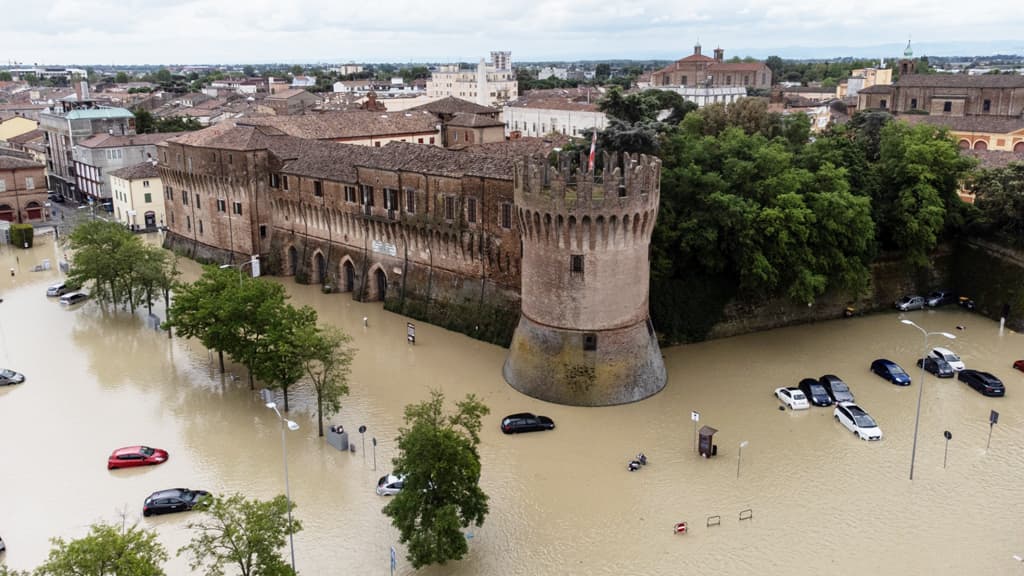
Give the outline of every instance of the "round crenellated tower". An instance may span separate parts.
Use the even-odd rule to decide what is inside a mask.
[[[565,404],[591,406],[620,404],[640,400],[661,391],[666,382],[666,373],[649,314],[649,245],[658,210],[660,190],[660,160],[652,156],[603,154],[603,172],[587,172],[587,156],[582,153],[578,161],[566,153],[553,160],[541,157],[522,158],[515,163],[514,187],[518,226],[523,245],[521,272],[521,314],[503,370],[505,379],[516,389],[535,398]]]

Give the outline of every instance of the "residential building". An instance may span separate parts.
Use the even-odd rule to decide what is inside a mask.
[[[264,99],[264,104],[272,109],[278,115],[293,115],[302,114],[320,104],[321,101],[319,97],[302,89],[294,89],[278,92],[273,94]]]
[[[38,121],[18,115],[7,117],[0,115],[0,142],[6,141],[13,137],[34,131],[38,128]]]
[[[531,90],[502,108],[502,116],[505,121],[505,134],[510,137],[542,137],[552,134],[560,134],[572,137],[581,136],[585,130],[602,130],[607,126],[608,120],[607,116],[599,110],[597,103],[603,96],[603,90],[589,87],[572,89]]]
[[[156,145],[178,134],[172,133],[147,134],[122,136],[107,134],[97,134],[80,142],[74,149],[74,163],[75,183],[77,188],[87,200],[100,203],[112,202],[111,172],[155,159],[156,153]]]
[[[116,170],[110,173],[110,178],[113,202],[113,215],[116,220],[132,230],[152,230],[165,225],[164,192],[155,159]]]
[[[356,74],[362,73],[364,69],[362,65],[352,64],[344,64],[334,67],[329,70],[343,76],[347,75]]]
[[[39,222],[50,218],[47,206],[46,169],[44,165],[33,160],[26,154],[4,149],[0,151],[0,220],[21,223]]]
[[[41,130],[37,130],[12,137],[4,142],[0,142],[0,147],[22,152],[30,155],[31,159],[45,166],[47,162],[44,139],[46,134]]]
[[[723,49],[716,47],[713,58],[701,54],[701,44],[696,44],[692,54],[652,73],[651,84],[652,88],[666,89],[670,87],[734,87],[768,89],[772,86],[772,70],[761,62],[725,62]]]
[[[84,194],[76,185],[77,175],[74,171],[74,149],[78,144],[96,134],[105,134],[121,136],[135,134],[135,116],[129,111],[122,108],[101,107],[90,101],[74,102],[62,101],[54,111],[40,113],[40,127],[46,134],[44,142],[47,154],[47,172],[49,180],[49,189],[69,199],[82,201],[86,198]]]
[[[293,77],[290,86],[293,88],[306,88],[315,87],[317,82],[317,76],[304,76],[300,75]]]
[[[444,139],[450,149],[459,149],[476,144],[484,144],[496,142],[501,142],[505,140],[505,125],[502,121],[483,115],[467,113],[460,113],[443,125]]]
[[[855,98],[860,90],[877,85],[888,85],[892,84],[892,69],[884,67],[884,61],[876,68],[866,68],[853,70],[850,78],[839,84],[836,88],[835,96],[840,99],[851,98]]]
[[[286,91],[291,89],[291,85],[290,81],[286,79],[270,77],[267,80],[268,93],[272,94],[276,94],[280,92]]]
[[[549,66],[541,68],[536,77],[541,80],[552,78],[563,80],[566,80],[568,76],[568,68],[552,67]]]
[[[485,141],[490,142],[496,141],[494,133],[497,125],[502,123],[499,117],[501,113],[500,109],[481,105],[462,99],[454,97],[447,97],[429,102],[407,109],[407,113],[429,113],[439,122],[438,126],[442,134],[441,145],[445,147],[453,147],[456,143],[449,139],[450,135],[453,139],[456,133],[447,131],[446,126],[457,118],[461,117],[458,123],[463,129],[475,125],[481,128],[486,127],[491,134]],[[464,137],[458,146],[462,147],[467,144]],[[480,144],[485,142],[479,140],[468,144]],[[472,119],[471,116],[479,116],[479,119]],[[483,137],[482,133],[477,137]]]
[[[23,80],[30,76],[34,76],[40,80],[50,80],[60,78],[70,81],[75,76],[85,78],[89,76],[86,69],[59,67],[37,67],[10,68],[5,71],[9,72],[14,80]]]
[[[359,110],[332,112],[319,112],[295,116],[278,116],[252,117],[235,120],[241,126],[264,126],[275,129],[277,133],[310,140],[322,140],[376,147],[381,147],[392,141],[425,144],[440,144],[441,136],[439,122],[433,114],[423,111],[389,112],[379,112]]]
[[[511,52],[491,52],[492,61],[488,63],[481,59],[475,70],[463,69],[458,65],[444,65],[434,72],[426,87],[428,96],[433,98],[456,97],[472,101],[482,105],[500,104],[518,97],[518,84],[512,65]]]

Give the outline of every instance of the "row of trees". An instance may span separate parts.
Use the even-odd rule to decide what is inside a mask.
[[[317,312],[309,306],[297,308],[286,302],[289,298],[281,284],[244,275],[232,267],[221,268],[210,264],[196,282],[177,286],[165,327],[176,330],[179,336],[197,338],[205,347],[217,351],[222,371],[225,353],[248,369],[250,386],[258,379],[269,387],[282,391],[285,411],[289,411],[289,389],[307,376],[316,394],[319,435],[323,436],[323,418],[340,410],[340,398],[349,392],[347,382],[354,353],[349,336],[336,327],[317,324]]]
[[[288,517],[289,510],[295,507],[282,494],[267,502],[236,495],[215,496],[199,504],[196,509],[201,515],[199,520],[189,522],[187,527],[194,532],[190,542],[177,551],[178,556],[187,555],[192,572],[209,576],[223,576],[227,567],[234,567],[241,576],[283,576],[292,574],[291,566],[280,553],[289,536],[303,529],[300,522]],[[156,532],[136,525],[129,526],[98,523],[91,526],[86,536],[68,541],[54,537],[47,561],[32,572],[13,570],[0,563],[0,576],[161,576],[165,574],[163,565],[169,558],[166,548],[158,541]]]
[[[829,290],[858,297],[867,291],[871,264],[880,252],[899,252],[910,267],[927,267],[929,255],[940,241],[965,233],[978,219],[977,211],[960,201],[956,191],[974,162],[962,156],[945,130],[896,122],[886,113],[859,113],[848,125],[836,126],[811,138],[809,117],[799,114],[785,116],[770,112],[764,99],[743,99],[728,106],[716,104],[701,108],[671,106],[672,97],[652,92],[626,96],[612,91],[600,106],[615,119],[599,137],[602,147],[657,155],[662,159],[661,207],[652,242],[652,316],[669,341],[699,340],[717,320],[727,300],[737,296],[750,302],[779,296],[809,304]]]

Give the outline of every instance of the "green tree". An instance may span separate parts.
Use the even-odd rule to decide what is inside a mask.
[[[163,328],[176,330],[179,336],[198,339],[206,348],[217,351],[222,373],[224,369],[224,352],[234,350],[238,345],[239,324],[237,317],[233,315],[233,302],[239,290],[237,271],[231,268],[222,269],[214,265],[204,266],[203,274],[193,283],[181,285],[175,291],[174,298],[168,311],[168,318]]]
[[[293,76],[300,76],[304,74],[304,68],[300,65],[297,64],[292,66],[290,71]]]
[[[12,81],[12,76],[9,72],[5,71],[0,71],[0,81]]]
[[[126,529],[103,523],[91,525],[88,535],[69,542],[55,537],[47,561],[35,571],[39,576],[164,576],[162,564],[169,558],[164,548],[157,540],[156,532],[132,525]]]
[[[983,231],[1016,248],[1024,248],[1024,162],[1015,162],[1003,167],[977,171],[971,179],[970,188],[977,195],[975,204],[980,213],[980,224]]]
[[[245,65],[243,68],[243,74],[247,77],[251,77],[255,76],[255,70],[254,66],[250,65]]]
[[[239,494],[228,496],[216,496],[207,501],[202,508],[202,520],[190,522],[187,527],[195,532],[189,544],[178,550],[178,556],[188,554],[191,570],[209,576],[224,576],[226,566],[235,566],[241,576],[283,576],[293,574],[290,564],[282,557],[280,550],[287,544],[289,535],[298,532],[303,528],[298,520],[289,520],[289,511],[295,508],[294,502],[290,502],[281,494],[269,501],[251,500]]]
[[[598,63],[595,68],[595,80],[599,81],[604,81],[608,79],[611,75],[611,68],[610,64],[606,63]]]
[[[311,327],[316,328],[317,312],[307,305],[297,309],[282,300],[258,345],[258,351],[254,356],[253,370],[258,378],[272,388],[281,390],[284,398],[284,410],[289,412],[289,389],[302,378],[305,373],[306,341],[301,336],[303,332]]]
[[[172,81],[172,75],[168,69],[164,68],[160,68],[154,75],[157,82],[163,83]]]
[[[33,576],[32,572],[28,571],[22,571],[8,568],[5,564],[0,564],[0,576]]]
[[[124,84],[129,82],[129,78],[127,73],[123,72],[118,72],[115,76],[115,83],[120,84]]]
[[[481,467],[478,446],[482,418],[489,413],[489,409],[471,394],[457,404],[457,410],[449,415],[444,412],[444,395],[436,390],[431,392],[431,399],[405,408],[405,427],[401,429],[397,439],[399,454],[393,461],[395,472],[405,476],[404,487],[383,510],[400,533],[400,542],[408,546],[407,558],[415,568],[460,559],[468,552],[468,543],[461,530],[473,524],[481,526],[488,511],[488,497],[479,487]]]
[[[348,379],[351,364],[356,350],[351,346],[352,338],[336,327],[330,326],[315,327],[306,325],[299,333],[300,349],[305,351],[302,361],[306,372],[314,388],[317,397],[318,435],[323,436],[323,421],[325,416],[338,412],[341,407],[341,396],[349,394]]]
[[[142,248],[141,240],[118,223],[101,220],[91,220],[76,227],[70,236],[70,246],[74,253],[72,265],[67,280],[74,285],[81,286],[92,283],[91,295],[102,303],[119,304],[130,300],[135,262]]]
[[[935,247],[946,228],[948,208],[960,202],[957,192],[963,176],[972,165],[972,159],[961,156],[955,143],[944,129],[939,130],[927,125],[910,126],[901,122],[891,122],[882,127],[879,163],[876,167],[880,174],[881,189],[875,199],[875,216],[883,246],[895,248],[902,252],[905,260],[913,266],[925,267],[929,265],[928,255]]]
[[[137,133],[142,134],[154,133],[157,132],[156,123],[151,113],[145,109],[140,107],[136,107],[131,110],[135,117],[136,129]]]
[[[265,339],[273,332],[281,330],[279,317],[285,312],[287,295],[282,285],[262,279],[245,278],[238,286],[237,293],[226,302],[225,306],[233,336],[226,351],[248,369],[250,386],[254,388],[254,377],[261,361],[261,355],[266,347]]]

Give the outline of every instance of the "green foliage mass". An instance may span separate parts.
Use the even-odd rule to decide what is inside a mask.
[[[976,206],[980,213],[977,221],[979,231],[995,238],[1003,243],[1018,249],[1024,248],[1024,162],[1014,162],[1004,167],[994,168],[979,171],[970,182],[970,189],[976,193]]]
[[[471,394],[457,404],[454,413],[445,413],[443,393],[434,390],[429,400],[405,407],[405,427],[400,429],[398,440],[399,455],[393,459],[394,473],[405,476],[404,487],[383,510],[400,533],[400,543],[407,545],[407,558],[415,568],[460,559],[468,552],[468,544],[462,530],[473,524],[481,526],[488,511],[488,497],[479,487],[481,465],[478,451],[479,437],[483,417],[489,414],[489,409]]]
[[[132,526],[125,529],[108,524],[100,523],[92,525],[87,536],[69,541],[58,538],[51,540],[52,546],[47,561],[36,570],[37,576],[164,576],[162,565],[168,558],[167,552],[157,540],[156,532]]]
[[[192,572],[206,576],[224,576],[226,567],[233,567],[242,576],[285,576],[293,574],[290,564],[282,557],[281,551],[288,544],[288,536],[302,530],[299,520],[289,520],[289,511],[294,510],[295,504],[288,501],[284,495],[279,495],[268,501],[246,498],[238,493],[230,496],[215,496],[204,503],[201,509],[202,520],[188,523],[188,528],[195,532],[189,544],[178,550],[177,555],[188,555]]]

